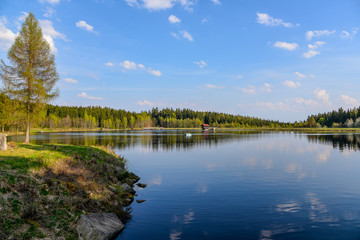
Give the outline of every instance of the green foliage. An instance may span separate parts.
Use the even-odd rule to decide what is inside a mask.
[[[26,18],[18,35],[8,52],[8,58],[10,61],[11,65],[7,65],[1,59],[0,72],[0,76],[3,81],[5,93],[11,100],[20,102],[22,107],[23,112],[25,112],[24,121],[26,125],[26,142],[28,142],[30,126],[40,120],[43,116],[45,104],[50,100],[56,97],[58,93],[54,88],[55,84],[59,78],[56,68],[54,55],[51,51],[48,43],[43,36],[41,28],[34,15],[31,12]],[[20,108],[16,109],[19,113]]]
[[[231,128],[246,128],[259,127],[284,128],[293,127],[292,123],[286,123],[245,116],[227,114],[223,113],[194,111],[189,109],[165,109],[159,110],[155,108],[150,111],[138,113],[121,110],[117,110],[106,107],[102,108],[97,106],[87,107],[79,107],[59,106],[47,105],[46,117],[40,126],[46,128],[76,128],[91,129],[95,128],[110,129],[119,129],[153,127],[176,128],[200,128],[201,124],[206,123],[214,127]],[[302,127],[303,123],[299,123],[297,127]]]
[[[330,112],[317,114],[318,115],[315,115],[311,116],[307,119],[314,118],[316,122],[321,124],[323,126],[336,128],[343,127],[351,128],[355,127],[356,128],[360,127],[360,107],[356,108],[350,109],[345,110],[342,108]]]

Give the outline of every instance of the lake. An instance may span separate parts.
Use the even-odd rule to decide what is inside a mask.
[[[42,133],[31,137],[31,143],[53,143],[91,145],[109,145],[118,154],[126,158],[128,169],[141,176],[140,182],[148,184],[146,188],[137,190],[138,195],[135,199],[147,200],[139,205],[136,201],[132,205],[132,217],[117,240],[209,239],[360,239],[360,134],[345,133],[331,134],[322,134],[291,132],[259,131],[244,131],[240,130],[208,132],[196,131],[159,130],[150,131],[91,132],[85,133]],[[23,141],[23,136],[12,136],[8,140]],[[193,135],[187,138],[184,132],[189,132]]]

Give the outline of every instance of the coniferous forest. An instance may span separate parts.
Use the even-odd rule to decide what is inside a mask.
[[[291,123],[284,123],[277,121],[265,120],[258,118],[227,114],[223,113],[194,111],[189,109],[176,109],[168,108],[162,109],[154,108],[149,111],[144,111],[140,113],[131,112],[123,110],[117,110],[105,107],[72,107],[48,105],[45,118],[40,124],[41,127],[50,128],[65,128],[69,127],[76,128],[92,128],[119,129],[153,127],[176,128],[200,128],[203,123],[216,127],[233,128],[260,127],[264,126],[269,127],[290,127]]]
[[[177,128],[200,128],[202,124],[209,124],[210,126],[222,128],[257,128],[261,127],[272,128],[332,128],[340,127],[345,128],[360,128],[360,107],[346,110],[342,108],[326,113],[321,113],[309,116],[306,120],[292,123],[261,119],[256,117],[245,116],[214,112],[195,111],[190,109],[176,109],[168,108],[162,109],[154,108],[150,110],[139,113],[122,110],[113,109],[108,107],[92,106],[85,107],[79,106],[67,106],[47,105],[44,114],[33,127],[41,128],[60,129],[68,128],[83,129],[136,129],[150,127]],[[25,117],[20,114],[8,114],[16,112],[16,108],[21,107],[21,104],[9,100],[5,94],[0,94],[0,125],[3,130],[7,130],[17,128],[23,129],[21,118]]]
[[[342,108],[340,108],[336,111],[334,110],[330,112],[324,113],[320,113],[316,115],[309,116],[307,121],[311,124],[312,122],[311,127],[330,127],[337,128],[335,127],[354,128],[359,128],[360,126],[360,107],[356,108],[354,108],[345,110]]]

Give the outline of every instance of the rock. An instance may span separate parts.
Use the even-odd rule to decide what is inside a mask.
[[[132,201],[133,203],[134,198],[132,197],[127,197],[123,199],[123,203],[124,207],[126,207],[130,205],[131,205]]]
[[[134,184],[140,180],[140,177],[135,174],[131,172],[130,171],[129,178],[133,184]]]
[[[112,191],[116,193],[119,193],[120,192],[118,188],[114,186],[110,185],[108,185],[108,188]]]
[[[124,227],[124,225],[116,215],[115,213],[90,213],[86,215],[84,213],[80,218],[77,225],[77,229],[78,235],[80,240],[108,240],[112,238],[120,232]]]
[[[119,167],[115,168],[117,169],[116,174],[116,178],[120,181],[125,181],[128,177],[129,179],[130,174],[126,170],[122,169]]]
[[[6,135],[4,134],[0,134],[0,150],[6,150],[7,148],[7,142]]]
[[[143,188],[147,187],[147,184],[143,183],[137,183],[136,185],[140,187],[141,188]]]
[[[137,203],[141,203],[147,201],[145,200],[141,200],[140,199],[136,200]]]
[[[135,194],[135,190],[128,184],[126,183],[122,183],[124,184],[120,184],[120,187],[126,192],[133,194]]]
[[[126,170],[121,166],[116,166],[116,171],[118,172],[122,172]]]

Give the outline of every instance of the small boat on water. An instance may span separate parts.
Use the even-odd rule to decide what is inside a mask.
[[[193,135],[190,133],[185,133],[186,138],[187,137],[191,137]]]

